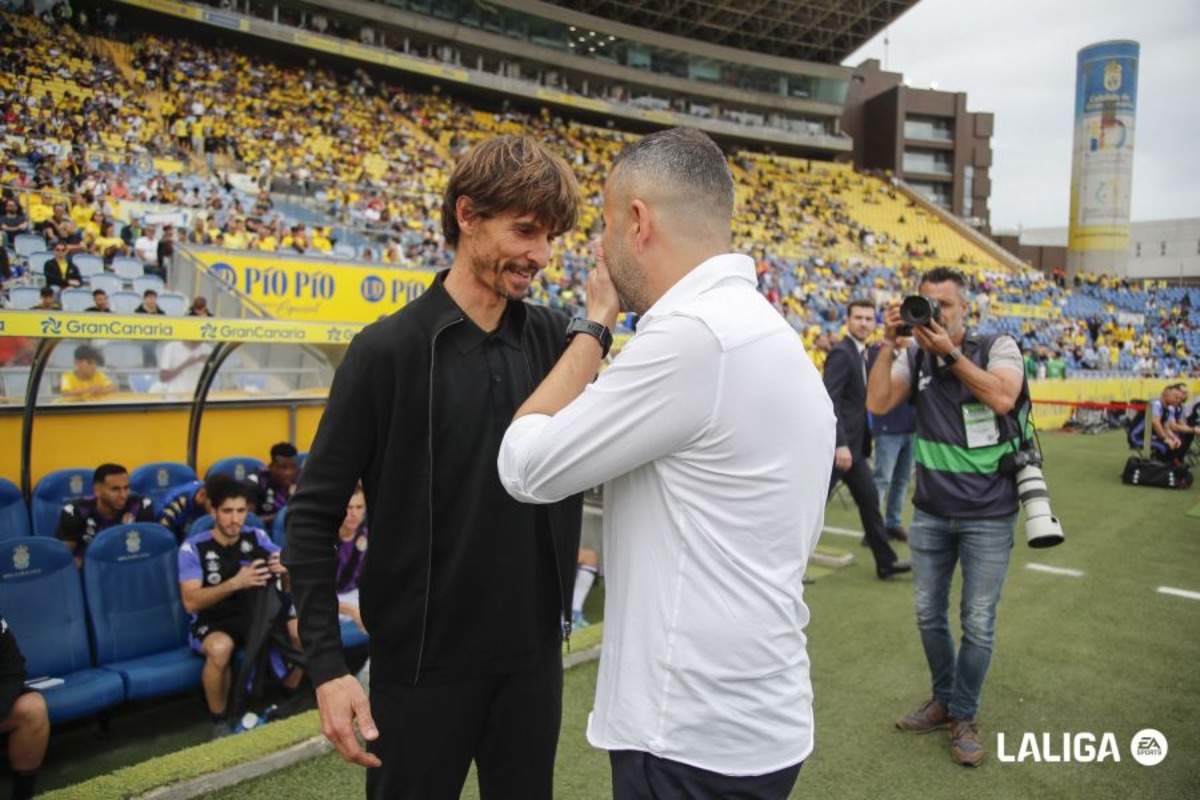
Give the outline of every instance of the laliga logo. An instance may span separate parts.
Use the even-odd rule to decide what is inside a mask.
[[[369,302],[374,303],[378,302],[383,299],[385,292],[385,284],[383,280],[377,276],[369,275],[363,279],[360,289],[363,298]]]
[[[62,325],[61,321],[52,316],[42,320],[41,327],[43,336],[57,336],[62,334]]]
[[[1109,732],[1101,733],[1098,744],[1096,735],[1089,732],[1072,733],[1064,732],[1058,740],[1050,733],[1024,733],[1016,754],[1007,751],[1005,734],[1001,732],[997,734],[997,757],[1000,762],[1007,763],[1021,762],[1052,763],[1121,761],[1121,754],[1115,734]],[[1153,766],[1162,762],[1167,755],[1168,747],[1166,736],[1156,729],[1143,729],[1133,736],[1130,743],[1130,752],[1134,760],[1143,766]]]
[[[236,273],[232,266],[223,262],[219,262],[212,265],[210,269],[211,273],[220,281],[232,287],[236,285],[237,278]]]

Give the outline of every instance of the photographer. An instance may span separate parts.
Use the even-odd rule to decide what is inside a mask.
[[[927,301],[923,324],[911,326],[915,344],[899,353],[896,342],[906,324],[895,302],[886,310],[884,340],[868,379],[867,406],[874,415],[884,415],[903,402],[913,402],[917,414],[915,511],[909,532],[918,626],[931,673],[933,697],[920,708],[895,722],[901,730],[919,733],[950,726],[951,757],[962,765],[977,766],[984,754],[975,717],[992,652],[996,611],[1009,560],[1018,512],[1018,495],[1013,477],[1000,473],[1000,458],[1016,450],[1023,437],[1011,414],[1024,393],[1024,368],[1019,346],[1010,336],[980,337],[966,330],[965,277],[955,269],[934,268],[923,275],[918,291]],[[963,572],[962,643],[957,652],[948,620],[950,585],[959,559]]]

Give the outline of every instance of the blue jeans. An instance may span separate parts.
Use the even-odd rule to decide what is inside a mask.
[[[1017,514],[996,518],[970,520],[942,518],[915,508],[913,522],[908,531],[914,582],[914,597],[918,628],[931,673],[933,696],[943,703],[955,719],[973,719],[978,711],[983,684],[990,664],[994,641],[996,611],[1010,558]],[[960,615],[963,637],[957,653],[948,618],[949,592],[956,565],[961,560],[963,581]]]
[[[873,437],[874,447],[874,481],[880,497],[880,506],[884,511],[885,527],[889,529],[901,528],[904,502],[914,466],[914,432],[898,434],[879,434]]]

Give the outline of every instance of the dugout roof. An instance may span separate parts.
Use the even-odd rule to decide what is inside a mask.
[[[654,0],[551,0],[553,5],[640,28],[751,52],[819,63],[838,64],[915,4],[919,0]]]

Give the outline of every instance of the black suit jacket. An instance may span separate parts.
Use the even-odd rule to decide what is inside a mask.
[[[863,362],[851,337],[847,336],[830,351],[825,364],[824,381],[828,393],[832,399],[837,420],[836,445],[849,447],[855,459],[868,457],[871,452],[871,437],[866,406],[866,384],[864,379]],[[870,356],[866,366],[868,373],[874,359],[874,350],[868,349]]]
[[[53,258],[45,262],[43,270],[46,280],[46,285],[66,288],[68,280],[75,280],[82,283],[82,278],[78,268],[68,259],[65,275],[57,260]]]

